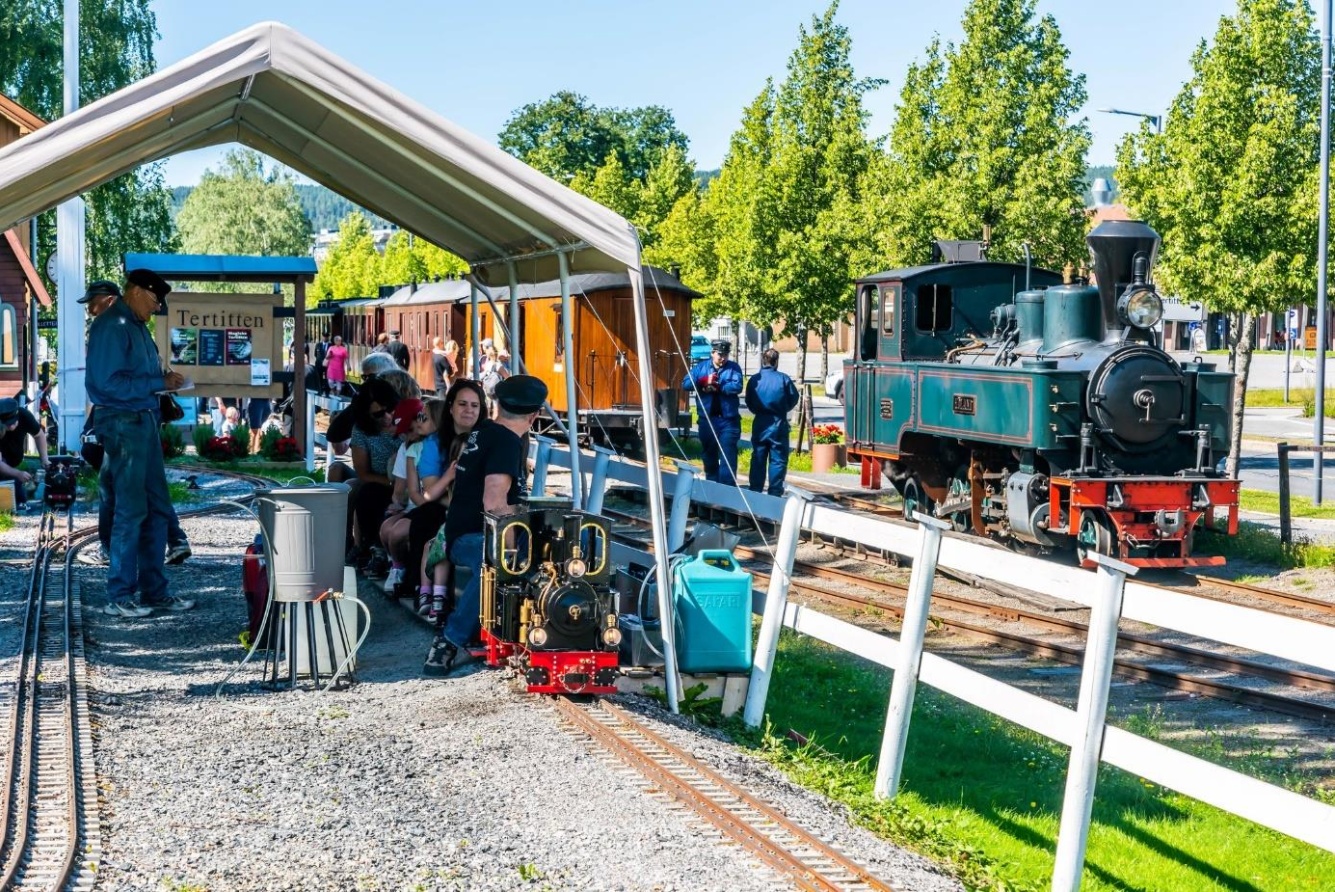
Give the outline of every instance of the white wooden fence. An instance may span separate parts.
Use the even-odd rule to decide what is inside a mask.
[[[1103,762],[1315,846],[1335,853],[1335,808],[1122,730],[1090,723],[1089,716],[1013,687],[926,652],[921,657],[918,679],[934,688],[1073,748],[1073,766],[1083,746],[1091,746]],[[775,571],[768,596],[755,592],[754,609],[764,615],[752,683],[746,716],[754,724],[762,715],[774,653],[766,638],[777,637],[778,623],[893,670],[904,647],[920,646],[863,629],[805,606],[786,603],[786,582],[793,562],[789,547],[803,530],[911,557],[918,553],[925,534],[912,527],[816,505],[798,498],[780,499],[706,481],[684,467],[674,474],[665,472],[663,492],[675,494],[672,519],[684,518],[688,500],[753,514],[758,519],[781,524]],[[1335,627],[1148,587],[1123,578],[1125,569],[1102,567],[1099,572],[1120,595],[1122,617],[1335,672]],[[1101,588],[1096,573],[1023,556],[985,543],[946,538],[939,541],[938,565],[1094,608]],[[588,488],[592,505],[600,505],[605,480],[646,488],[647,468],[600,453],[584,463],[586,484],[598,480],[597,491]],[[1053,889],[1077,889],[1085,839],[1060,840]],[[533,451],[541,457],[534,478],[535,493],[545,484],[547,465],[569,468],[569,451],[546,440]],[[1063,850],[1076,853],[1074,877],[1062,873]],[[684,523],[670,523],[669,547],[679,547]],[[1087,654],[1113,643],[1089,641]],[[1066,831],[1072,776],[1061,826]],[[898,766],[889,766],[889,774],[898,777]]]

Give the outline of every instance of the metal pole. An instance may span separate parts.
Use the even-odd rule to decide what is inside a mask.
[[[85,253],[85,206],[82,199],[74,198],[59,205],[57,209],[57,239],[58,261],[57,291],[58,301],[57,373],[60,397],[59,406],[60,444],[66,451],[78,454],[85,412],[85,306],[75,302],[85,289],[86,262]],[[80,96],[79,37],[79,0],[65,0],[63,9],[64,21],[64,73],[63,90],[64,112],[67,116],[78,109]]]
[[[513,358],[518,362],[521,354],[521,324],[517,272],[514,262],[508,262],[506,265],[508,274],[510,317],[507,321],[509,325],[508,339],[510,343],[510,351]]]
[[[909,589],[906,599],[896,663],[894,668],[886,722],[874,786],[874,794],[877,799],[894,798],[899,788],[912,708],[917,686],[935,571],[939,556],[942,534],[950,525],[946,522],[914,511],[913,519],[919,523],[920,539],[918,554],[913,564]]]
[[[678,461],[674,484],[672,506],[668,524],[667,541],[669,549],[674,553],[680,550],[685,541],[685,533],[690,511],[691,496],[696,470],[689,464]]]
[[[542,436],[537,436],[533,438],[535,442],[535,457],[533,474],[530,479],[530,491],[532,496],[537,497],[544,495],[546,490],[546,482],[552,449],[554,442],[549,438]]]
[[[1295,327],[1292,323],[1296,320],[1296,313],[1292,308],[1286,313],[1285,324],[1285,360],[1284,383],[1284,401],[1287,405],[1290,401],[1290,384],[1292,360],[1292,342],[1294,338]]]
[[[606,490],[606,481],[609,461],[614,452],[610,449],[600,446],[594,446],[593,450],[595,454],[593,469],[591,475],[589,494],[585,510],[593,514],[601,514]]]
[[[794,489],[791,494],[787,495],[778,540],[776,553],[754,657],[752,672],[743,717],[745,723],[751,727],[758,727],[764,717],[767,696],[775,662],[779,635],[782,628],[792,570],[801,533],[806,494]]]
[[[573,508],[577,510],[582,508],[584,483],[581,471],[581,456],[578,441],[578,408],[576,378],[576,360],[573,350],[573,330],[574,321],[569,282],[568,256],[564,252],[558,254],[562,321],[562,350],[565,367],[568,437],[570,450],[571,492]]]
[[[478,298],[479,292],[476,282],[470,277],[470,333],[471,377],[476,380],[480,380],[480,353],[481,327]]]
[[[1322,77],[1320,151],[1320,198],[1317,288],[1317,322],[1314,439],[1318,450],[1324,443],[1325,380],[1327,336],[1327,284],[1329,193],[1331,77],[1332,73],[1331,42],[1332,0],[1325,0],[1321,5]],[[1313,504],[1319,506],[1322,501],[1324,463],[1322,453],[1318,451],[1315,472]]]
[[[1080,888],[1098,770],[1104,737],[1111,676],[1126,577],[1137,573],[1137,568],[1105,556],[1091,553],[1090,558],[1098,564],[1098,585],[1089,623],[1076,716],[1076,735],[1071,750],[1051,889],[1055,892],[1074,892]]]

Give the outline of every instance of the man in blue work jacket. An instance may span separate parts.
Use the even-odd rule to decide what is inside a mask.
[[[683,388],[696,394],[699,438],[701,442],[706,479],[729,485],[736,485],[737,452],[740,435],[740,395],[743,388],[743,375],[739,365],[730,360],[731,344],[726,340],[713,340],[710,359],[702,360],[693,367],[683,381]]]
[[[164,304],[171,287],[159,275],[143,268],[128,272],[122,296],[93,321],[89,334],[86,379],[87,394],[93,406],[92,429],[104,450],[100,487],[114,494],[115,506],[105,613],[124,618],[142,618],[157,609],[179,611],[195,606],[192,600],[170,597],[163,567],[168,522],[172,512],[159,437],[158,392],[181,387],[183,376],[163,367],[154,339],[146,323]]]
[[[791,377],[777,369],[779,352],[771,348],[762,353],[762,369],[748,380],[745,395],[746,406],[754,415],[751,439],[752,447],[749,488],[756,492],[763,492],[767,469],[769,495],[783,497],[790,445],[790,428],[787,415],[798,404],[799,394]]]

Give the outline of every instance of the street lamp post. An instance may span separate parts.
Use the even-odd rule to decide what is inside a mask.
[[[1112,114],[1123,115],[1141,118],[1150,121],[1158,134],[1162,134],[1163,116],[1139,112],[1107,107],[1097,109],[1099,112]]]

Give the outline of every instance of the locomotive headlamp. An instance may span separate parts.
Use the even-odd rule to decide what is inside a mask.
[[[584,561],[578,558],[572,558],[566,564],[565,568],[568,575],[573,578],[579,578],[585,575],[587,567]]]
[[[542,628],[534,628],[529,631],[528,638],[528,643],[534,647],[540,648],[546,645],[548,638],[548,634],[546,630]]]
[[[609,647],[615,647],[620,645],[622,638],[622,633],[618,628],[612,627],[608,627],[602,633],[602,640],[605,645]]]
[[[1163,309],[1162,300],[1156,292],[1148,288],[1142,288],[1127,291],[1118,302],[1118,313],[1124,323],[1137,328],[1150,329],[1162,319]]]

